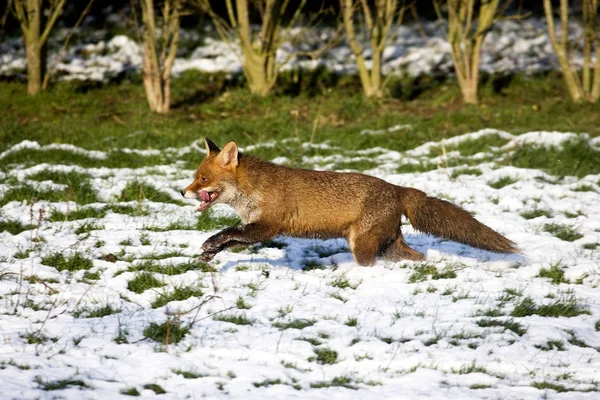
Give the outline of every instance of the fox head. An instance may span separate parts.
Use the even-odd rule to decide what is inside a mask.
[[[222,149],[205,137],[205,142],[207,154],[205,158],[198,167],[195,174],[193,182],[181,192],[184,198],[198,198],[201,202],[197,211],[206,211],[213,203],[228,203],[232,201],[237,191],[237,179],[236,172],[238,165],[238,145],[233,141],[228,142]]]

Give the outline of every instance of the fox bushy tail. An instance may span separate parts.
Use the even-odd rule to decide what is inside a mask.
[[[405,207],[405,214],[414,228],[419,231],[462,243],[478,248],[494,252],[505,253],[516,253],[520,251],[513,242],[475,219],[469,212],[447,201],[427,196],[424,192],[410,188],[403,188],[402,196]]]

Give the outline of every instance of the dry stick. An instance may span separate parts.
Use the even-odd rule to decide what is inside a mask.
[[[581,85],[576,74],[572,69],[568,56],[567,46],[568,42],[568,5],[566,0],[561,0],[560,7],[561,31],[561,41],[558,40],[555,28],[553,13],[553,9],[550,0],[543,0],[544,10],[545,11],[549,37],[553,48],[557,56],[569,94],[574,102],[579,102],[582,98]]]
[[[27,275],[22,273],[16,272],[7,271],[0,274],[0,281],[4,276],[9,275],[16,275],[24,278],[28,280],[32,280],[36,283],[40,283],[47,288],[50,292],[50,294],[55,294],[59,291],[55,289],[50,286],[45,282],[41,280],[34,275]]]
[[[50,78],[56,71],[61,60],[64,56],[66,52],[66,48],[72,36],[85,17],[89,12],[94,1],[95,0],[90,0],[74,26],[72,28],[63,43],[63,45],[58,54],[58,57],[52,69],[46,73],[43,80],[42,89],[45,90],[49,82]]]

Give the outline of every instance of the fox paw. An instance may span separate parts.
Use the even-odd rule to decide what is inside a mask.
[[[216,254],[216,253],[204,251],[203,253],[199,255],[198,260],[203,263],[207,263],[211,261],[213,259]]]

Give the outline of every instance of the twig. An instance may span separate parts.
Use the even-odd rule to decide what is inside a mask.
[[[66,48],[73,34],[90,10],[94,0],[90,0],[74,26],[71,29],[64,42],[62,47],[58,53],[58,57],[52,69],[46,73],[43,80],[42,89],[45,90],[49,82],[50,78],[56,71],[61,60],[64,56],[66,52]]]

